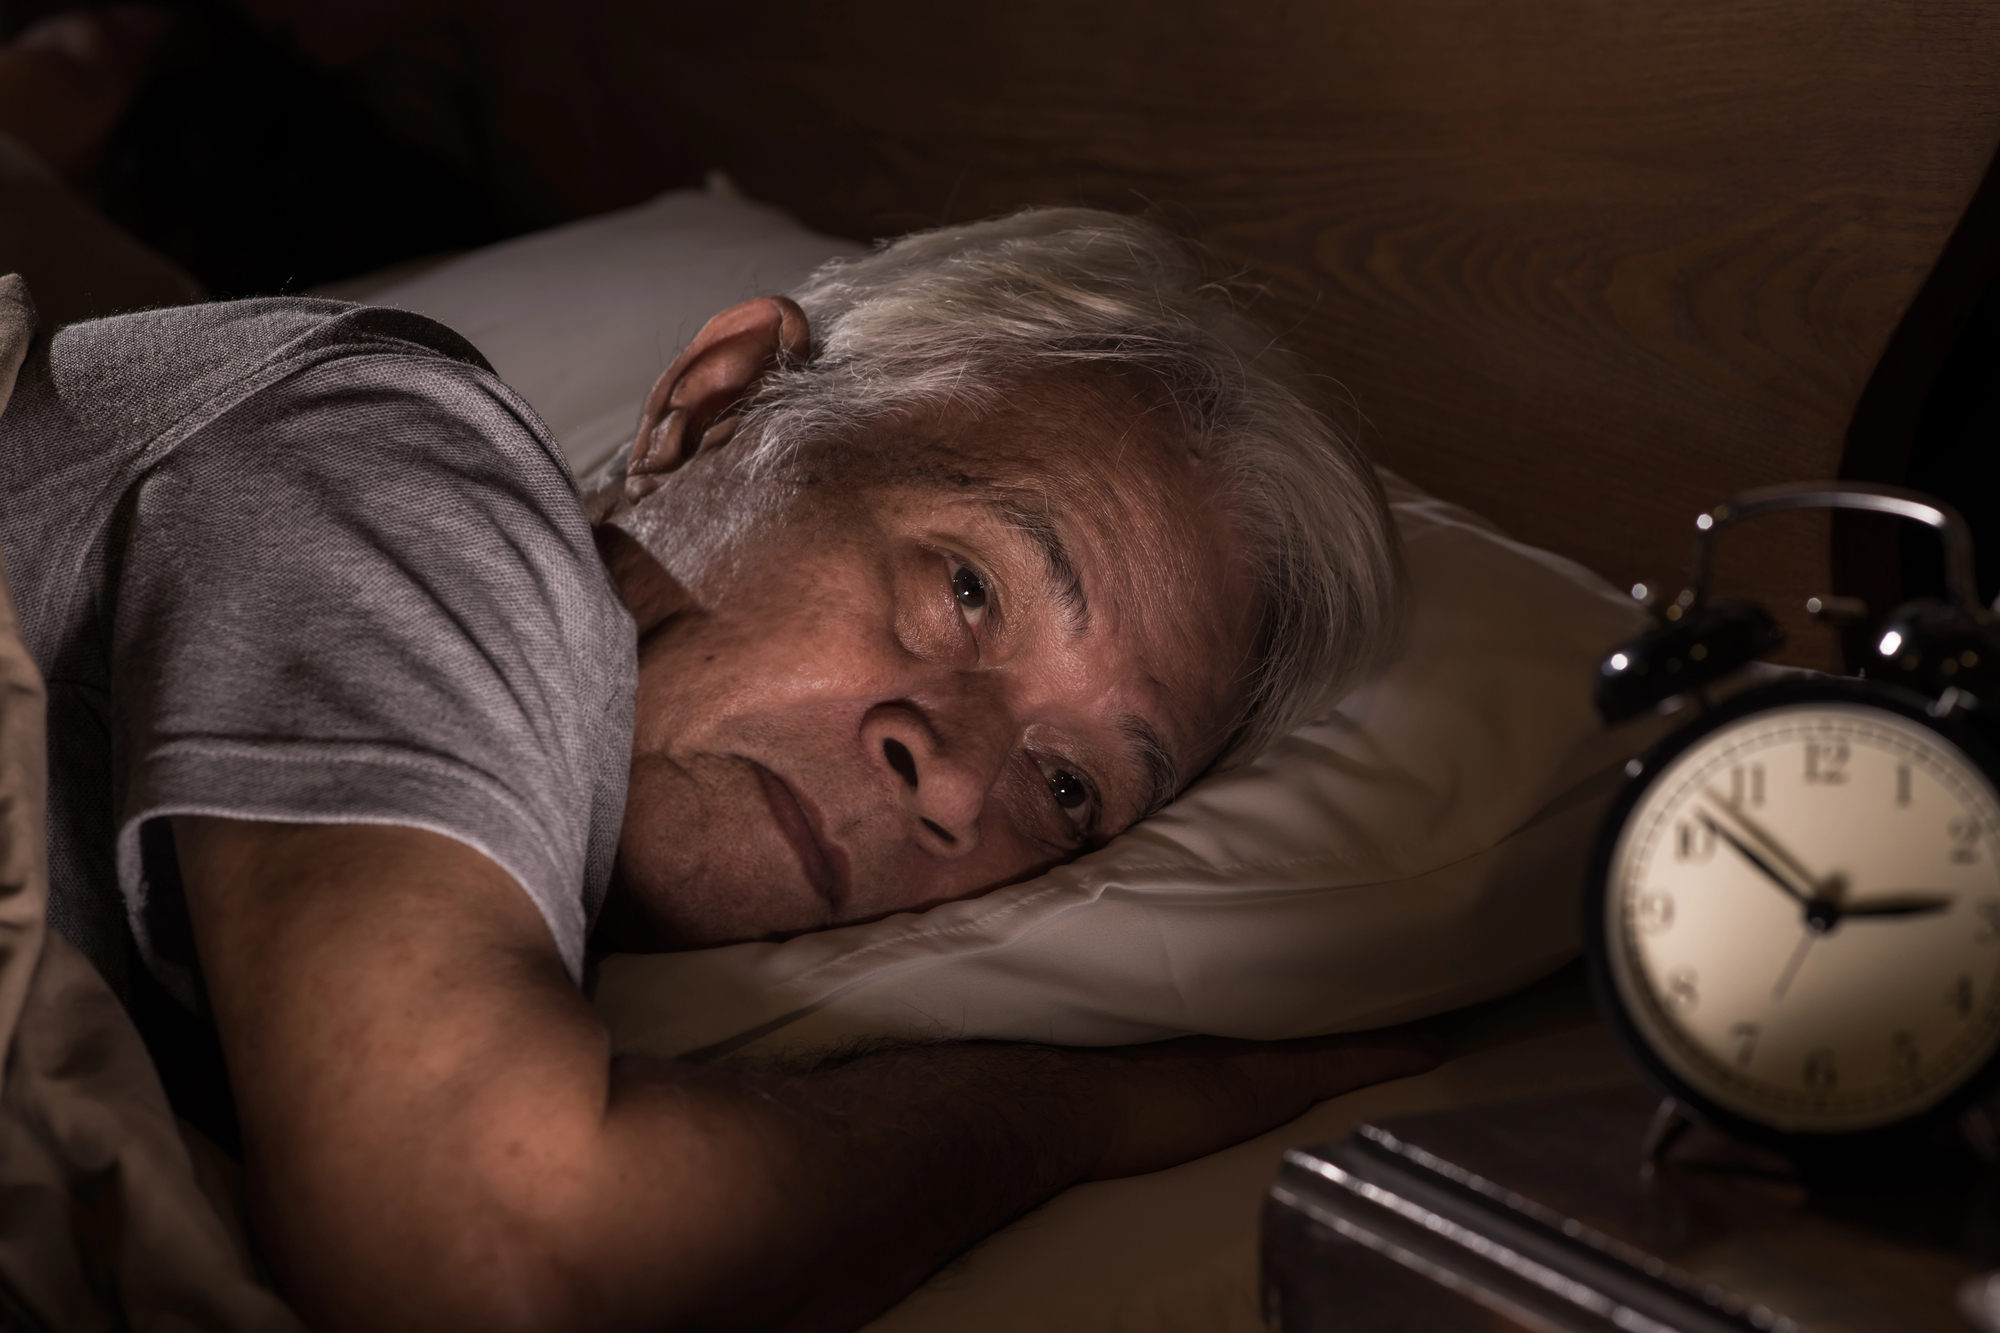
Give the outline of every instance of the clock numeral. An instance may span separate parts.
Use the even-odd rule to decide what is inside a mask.
[[[1829,1048],[1818,1048],[1807,1055],[1802,1071],[1803,1081],[1808,1089],[1825,1092],[1835,1089],[1838,1084],[1838,1073],[1833,1050]]]
[[[1896,1071],[1907,1078],[1915,1078],[1921,1070],[1921,1056],[1913,1033],[1906,1030],[1898,1030],[1892,1034],[1890,1042],[1892,1063]]]
[[[1674,921],[1675,903],[1671,894],[1664,890],[1642,894],[1638,899],[1636,913],[1639,929],[1645,934],[1656,934],[1669,928]]]
[[[1734,1062],[1740,1067],[1746,1068],[1750,1065],[1761,1031],[1759,1024],[1752,1022],[1738,1022],[1731,1027],[1730,1034],[1739,1043]]]
[[[1763,806],[1765,798],[1765,779],[1763,764],[1751,764],[1747,766],[1733,766],[1730,771],[1730,805],[1737,807],[1743,806],[1747,795],[1749,805],[1753,807]]]
[[[1990,944],[2000,939],[2000,900],[1988,899],[1978,903],[1976,909],[1980,922],[1973,937],[1976,944]]]
[[[1809,740],[1804,747],[1805,768],[1804,779],[1809,784],[1838,785],[1847,782],[1845,767],[1850,757],[1849,748],[1844,742],[1823,743]]]
[[[1980,830],[1975,820],[1965,816],[1959,816],[1949,820],[1947,832],[1954,844],[1948,857],[1955,864],[1971,864],[1978,860],[1977,846],[1980,836]]]
[[[1698,982],[1697,974],[1693,969],[1681,968],[1669,974],[1666,987],[1667,1000],[1676,1010],[1685,1011],[1693,1009],[1699,1002]]]
[[[1896,773],[1896,802],[1899,807],[1909,807],[1912,798],[1911,783],[1911,767],[1906,764],[1899,764]]]
[[[1974,995],[1972,979],[1969,974],[1960,974],[1944,994],[1945,1002],[1962,1018],[1970,1017],[1973,1007]]]
[[[1678,823],[1676,828],[1675,855],[1677,861],[1698,863],[1705,862],[1713,855],[1716,840],[1714,832],[1707,824],[1684,820]]]

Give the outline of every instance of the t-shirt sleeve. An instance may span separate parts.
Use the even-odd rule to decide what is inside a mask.
[[[482,370],[443,358],[360,353],[316,364],[253,395],[179,442],[134,484],[112,529],[112,741],[124,790],[117,792],[119,876],[142,954],[173,985],[186,921],[163,816],[195,813],[251,820],[386,824],[431,829],[480,850],[513,876],[541,909],[572,978],[580,976],[586,931],[609,877],[628,759],[635,655],[632,626],[597,556],[566,469],[524,406]]]

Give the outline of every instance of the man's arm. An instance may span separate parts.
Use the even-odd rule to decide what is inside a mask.
[[[540,914],[508,874],[479,853],[436,833],[376,826],[298,826],[179,817],[175,832],[202,964],[242,1116],[255,1222],[290,1295],[313,1326],[332,1329],[767,1326],[838,1329],[860,1324],[974,1239],[1073,1181],[1153,1170],[1221,1147],[1297,1115],[1313,1100],[1429,1064],[1414,1043],[1364,1039],[1265,1046],[1201,1041],[1095,1053],[983,1044],[902,1050],[800,1078],[746,1076],[668,1061],[610,1060],[607,1033],[567,978]]]

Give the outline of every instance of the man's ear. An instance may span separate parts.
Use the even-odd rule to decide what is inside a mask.
[[[761,297],[739,304],[713,317],[661,375],[645,402],[628,462],[625,500],[633,503],[658,485],[660,477],[677,469],[703,449],[718,447],[733,434],[737,419],[733,409],[782,353],[802,361],[810,352],[810,332],[806,315],[796,303],[785,297]]]

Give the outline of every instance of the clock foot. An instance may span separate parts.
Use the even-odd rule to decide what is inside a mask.
[[[1675,1098],[1662,1098],[1652,1118],[1641,1145],[1641,1174],[1650,1176],[1658,1164],[1693,1123],[1683,1107]]]

